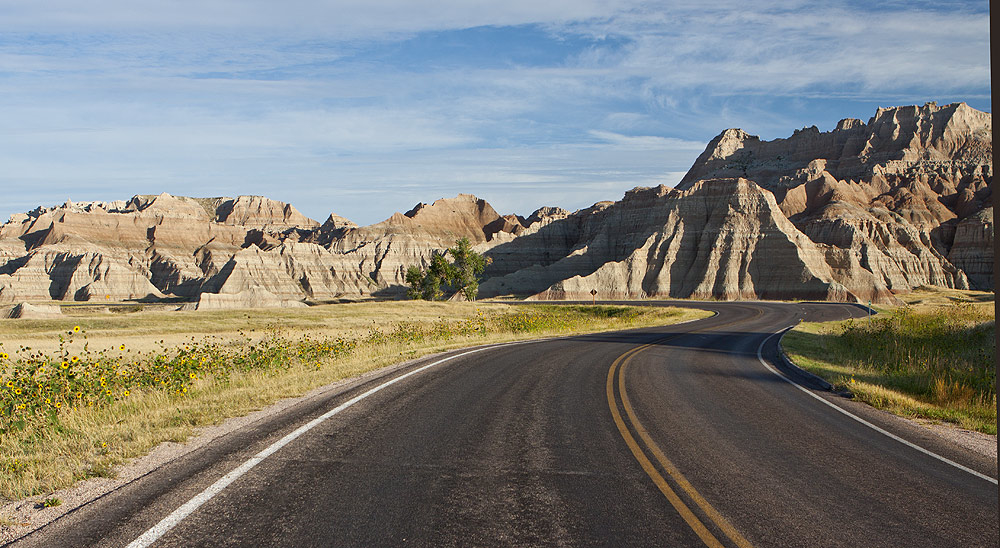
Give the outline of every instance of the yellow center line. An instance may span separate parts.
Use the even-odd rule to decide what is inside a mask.
[[[626,390],[624,373],[633,356],[655,345],[665,342],[683,335],[703,331],[701,329],[685,333],[679,333],[661,339],[655,343],[646,344],[628,351],[618,357],[609,369],[606,388],[609,406],[615,423],[620,433],[636,459],[647,474],[685,521],[706,545],[712,547],[723,547],[722,543],[712,534],[670,486],[666,479],[662,476],[632,435],[620,413],[614,393],[615,378],[617,373],[619,392],[628,419],[643,442],[663,469],[731,541],[741,548],[753,548],[752,544],[741,535],[690,483],[666,456],[639,421],[635,414]],[[708,329],[717,329],[745,320],[737,319]],[[757,309],[753,319],[763,314],[763,309]]]
[[[662,467],[720,529],[740,548],[753,548],[751,544],[697,491],[665,455],[638,420],[633,410],[625,388],[625,371],[633,356],[639,352],[635,352],[621,363],[618,374],[619,384],[619,391],[626,414],[629,420],[642,440]]]
[[[718,541],[673,490],[644,453],[627,428],[617,408],[617,404],[614,397],[614,379],[616,370],[622,359],[646,347],[642,346],[622,355],[614,362],[609,370],[607,381],[607,395],[610,408],[615,422],[626,443],[643,469],[685,521],[706,545],[715,548],[723,548],[722,544]]]

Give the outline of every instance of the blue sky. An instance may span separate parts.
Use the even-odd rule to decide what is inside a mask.
[[[867,120],[879,106],[964,101],[981,110],[991,109],[988,2],[851,2],[676,2],[568,0],[486,2],[473,0],[283,0],[1,0],[0,19],[0,216],[66,201],[110,200],[163,192],[193,196],[260,194],[289,203],[321,222],[331,211],[365,225],[415,205],[464,192],[484,197],[502,213],[527,214],[543,204],[573,209],[620,198],[631,187],[676,183],[713,136],[733,126],[770,140],[814,124],[826,132],[846,116]]]

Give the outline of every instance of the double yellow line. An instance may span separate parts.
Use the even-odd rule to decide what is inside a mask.
[[[619,356],[611,366],[608,373],[606,386],[608,403],[616,425],[629,448],[643,469],[685,521],[708,547],[720,547],[724,546],[674,490],[668,481],[667,476],[700,508],[703,514],[736,545],[741,548],[752,548],[752,546],[688,481],[665,455],[636,417],[626,391],[625,380],[625,372],[632,357],[654,345],[681,335],[675,335],[659,341],[635,348]],[[616,377],[622,407],[629,422],[641,441],[642,445],[636,440],[621,414],[615,394]],[[657,463],[653,462],[647,452]],[[660,469],[667,475],[661,474]]]

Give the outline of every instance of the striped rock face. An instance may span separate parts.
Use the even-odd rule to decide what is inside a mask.
[[[932,104],[878,110],[868,123],[847,118],[829,133],[808,127],[783,140],[763,141],[738,129],[728,129],[712,140],[672,194],[665,189],[637,189],[613,206],[578,212],[566,220],[492,251],[495,277],[481,287],[487,293],[537,294],[537,298],[589,298],[591,289],[607,297],[825,298],[845,295],[854,300],[894,301],[892,294],[925,285],[992,290],[992,131],[990,115],[958,103],[941,107]],[[784,253],[776,238],[793,244],[797,253]],[[772,274],[766,277],[760,269],[764,263]]]
[[[928,105],[879,109],[868,122],[846,118],[828,133],[807,127],[786,138],[766,142],[739,129],[727,129],[711,142],[676,188],[633,189],[618,202],[606,201],[573,213],[557,208],[542,208],[527,217],[499,214],[485,200],[466,194],[421,205],[364,228],[332,213],[323,225],[302,215],[292,205],[259,196],[228,198],[190,198],[167,195],[136,196],[127,201],[71,203],[17,215],[0,227],[0,302],[183,298],[197,304],[206,293],[205,307],[274,306],[373,296],[404,296],[406,267],[424,265],[463,237],[492,260],[479,291],[481,296],[513,295],[549,299],[630,298],[656,297],[818,299],[894,302],[893,294],[925,285],[993,289],[992,134],[991,116],[960,103],[943,106]]]

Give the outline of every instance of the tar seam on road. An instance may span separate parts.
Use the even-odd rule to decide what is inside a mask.
[[[739,548],[753,548],[751,544],[698,492],[665,455],[650,437],[635,415],[625,389],[624,371],[633,356],[653,346],[654,342],[631,350],[618,357],[609,369],[606,388],[608,402],[615,424],[630,450],[643,469],[684,520],[707,546],[715,548],[722,548],[723,544],[712,534],[670,486],[666,479],[659,472],[630,432],[618,409],[614,393],[615,379],[617,372],[619,391],[623,406],[630,422],[665,472],[679,485],[717,527],[722,530]],[[659,340],[658,343],[680,336],[679,334]]]
[[[255,455],[238,467],[228,473],[177,509],[129,544],[126,548],[144,548],[148,547],[202,505],[269,456],[321,423],[367,397],[409,377],[448,361],[479,352],[507,346],[532,343],[549,339],[537,339],[535,340],[511,342],[483,347],[467,351],[444,358],[418,368],[381,384],[345,402],[298,428]]]
[[[763,358],[762,352],[764,346],[768,341],[782,332],[791,329],[794,325],[771,335],[762,341],[757,350],[757,358],[764,367],[785,381],[791,384],[808,395],[839,412],[864,425],[890,438],[929,456],[994,484],[998,484],[998,480],[969,468],[891,433],[811,392],[768,364]]]

